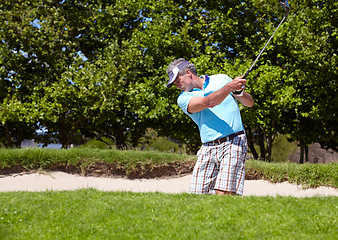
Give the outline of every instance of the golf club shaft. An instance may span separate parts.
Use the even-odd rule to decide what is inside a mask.
[[[243,77],[244,79],[248,76],[249,72],[250,72],[257,61],[260,57],[263,52],[268,44],[271,40],[277,31],[278,29],[284,21],[288,14],[288,12],[287,12],[282,20],[277,27],[274,32],[266,43],[265,45],[259,54],[256,58],[255,60],[248,70]]]
[[[249,74],[255,64],[260,57],[263,52],[268,44],[271,40],[277,31],[278,29],[284,21],[286,18],[289,12],[288,10],[287,12],[284,16],[282,20],[277,27],[269,39],[266,43],[265,45],[259,54],[256,58],[253,63],[243,77],[243,79],[247,79],[246,78]],[[243,90],[238,90],[240,91],[234,91],[233,93],[239,96],[242,96],[243,94]]]

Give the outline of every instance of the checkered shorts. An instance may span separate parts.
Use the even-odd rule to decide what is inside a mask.
[[[211,144],[204,144],[197,153],[198,159],[195,165],[190,186],[190,193],[203,194],[208,194],[213,193],[217,190],[227,191],[242,195],[244,186],[245,174],[245,161],[247,153],[247,142],[245,134],[242,134],[217,145]]]

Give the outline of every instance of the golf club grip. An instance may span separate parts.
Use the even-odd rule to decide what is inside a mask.
[[[246,78],[249,74],[250,70],[248,70],[243,77],[243,79],[247,79]]]
[[[243,90],[238,90],[240,91],[233,91],[233,95],[234,94],[241,96],[243,95]],[[248,70],[243,77],[243,79],[247,79],[246,78],[248,75],[250,71],[251,70]]]
[[[233,91],[233,94],[241,96],[243,96],[243,90],[238,90],[240,91]],[[243,79],[247,79],[246,78],[248,75],[250,71],[250,68],[245,74],[243,77]]]

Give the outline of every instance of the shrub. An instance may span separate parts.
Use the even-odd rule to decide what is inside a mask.
[[[107,138],[103,138],[102,140],[94,139],[90,140],[84,144],[78,147],[79,148],[87,148],[102,149],[106,149],[115,148],[115,144],[112,140]]]

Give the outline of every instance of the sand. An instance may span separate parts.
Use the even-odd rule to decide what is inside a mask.
[[[92,188],[103,191],[120,191],[143,192],[156,192],[171,193],[175,194],[188,192],[191,175],[165,179],[142,179],[132,180],[124,178],[87,177],[69,174],[62,172],[40,172],[38,173],[18,174],[4,175],[0,176],[0,192],[17,191],[35,191],[33,192],[52,190],[52,191],[69,190],[74,190],[86,188]],[[299,185],[286,182],[274,184],[263,180],[246,180],[244,188],[244,196],[285,196],[302,197],[325,196],[338,196],[338,189],[326,187],[321,187],[313,189],[304,189]]]

